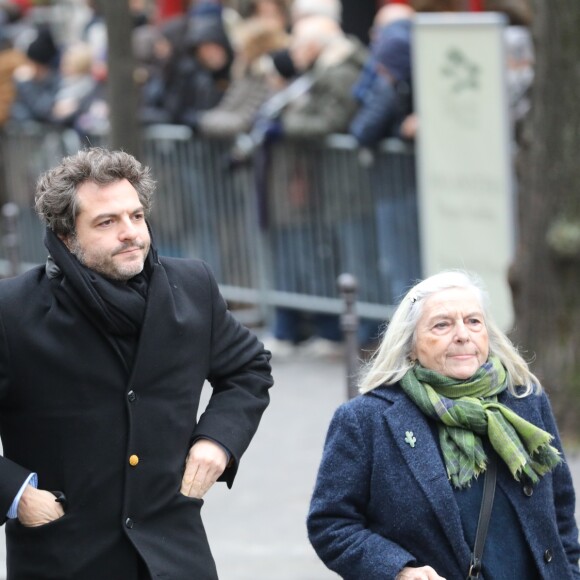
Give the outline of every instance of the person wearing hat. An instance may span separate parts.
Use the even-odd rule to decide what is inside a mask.
[[[49,29],[45,28],[40,28],[35,39],[29,45],[26,52],[28,63],[15,71],[16,91],[16,96],[11,109],[10,119],[17,122],[32,121],[43,123],[51,122],[55,97],[60,83],[58,69],[59,50]]]
[[[189,18],[183,40],[183,49],[179,52],[174,52],[163,73],[161,85],[154,92],[145,87],[143,93],[143,105],[140,115],[144,123],[170,123],[187,125],[196,129],[199,113],[214,107],[219,103],[229,85],[230,69],[233,59],[233,50],[220,15],[210,14],[195,14]]]

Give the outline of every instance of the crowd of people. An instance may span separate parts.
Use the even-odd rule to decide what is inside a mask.
[[[361,145],[371,145],[388,136],[413,139],[418,125],[413,113],[411,73],[411,22],[416,11],[453,10],[454,2],[385,0],[376,14],[367,43],[343,31],[341,0],[250,0],[238,6],[224,0],[187,0],[183,13],[163,20],[156,14],[155,4],[144,0],[130,1],[133,26],[132,43],[135,60],[134,77],[140,92],[139,116],[143,123],[171,123],[188,125],[206,136],[231,136],[253,132],[263,137],[286,135],[310,137],[333,132],[351,133]],[[30,121],[71,126],[86,132],[107,122],[107,40],[106,25],[99,0],[85,0],[84,9],[66,25],[66,33],[47,18],[38,18],[23,0],[5,0],[0,3],[0,79],[3,97],[0,123]],[[515,12],[509,15],[512,24],[526,24],[525,15]],[[520,61],[522,34],[508,35],[518,45],[516,59]],[[522,82],[512,91],[520,97]],[[532,57],[525,55],[527,66]]]
[[[273,240],[274,254],[287,253],[289,246],[301,255],[295,264],[305,264],[299,242],[305,219],[301,215],[298,229],[291,217],[306,206],[302,200],[299,208],[288,193],[307,171],[301,164],[287,164],[289,175],[274,186],[266,181],[271,160],[268,146],[285,138],[314,139],[337,133],[352,135],[360,147],[371,148],[390,136],[413,142],[419,125],[413,106],[411,54],[413,17],[417,11],[459,10],[461,2],[429,0],[386,0],[377,11],[369,33],[369,43],[344,31],[341,0],[250,0],[236,3],[224,0],[187,0],[182,13],[163,20],[155,11],[155,2],[131,0],[132,44],[135,61],[134,79],[139,89],[138,116],[143,124],[173,124],[189,126],[198,137],[232,140],[231,165],[251,159],[255,163],[257,199],[275,198],[284,215]],[[109,124],[106,23],[98,0],[87,0],[80,17],[72,19],[65,34],[49,22],[40,23],[21,7],[26,3],[6,0],[0,4],[0,95],[0,125],[34,122],[72,128],[82,135],[106,131]],[[275,354],[296,353],[296,346],[314,334],[324,354],[341,354],[341,332],[338,317],[325,315],[307,316],[295,309],[277,309],[268,346]],[[530,84],[531,58],[524,27],[518,26],[519,34],[509,34],[516,56],[508,61],[514,115],[521,117],[526,111],[526,91]],[[343,241],[352,247],[375,228],[374,222],[354,224],[340,220]],[[399,284],[389,271],[385,300],[394,300],[419,271],[401,273]],[[362,322],[359,343],[372,343],[377,335],[377,324]],[[525,15],[516,11],[508,15],[512,24],[525,24]],[[416,214],[414,192],[405,202],[411,213]],[[277,290],[301,291],[280,280]],[[312,278],[310,272],[292,272],[293,279]],[[315,171],[311,172],[309,188],[319,187]],[[376,207],[376,215],[388,215],[383,207]],[[382,256],[382,262],[393,264],[393,259]],[[356,263],[343,266],[356,269]]]
[[[262,138],[284,135],[314,137],[334,132],[351,132],[362,144],[370,144],[390,135],[412,137],[412,132],[401,130],[401,123],[413,108],[410,93],[410,23],[414,10],[404,4],[388,3],[377,12],[370,46],[343,31],[341,24],[341,4],[339,0],[252,0],[240,11],[218,0],[190,0],[184,13],[162,21],[156,17],[154,7],[145,2],[132,2],[132,43],[135,60],[135,81],[139,87],[139,117],[143,123],[185,124],[204,135],[229,137],[252,132]],[[73,127],[86,133],[108,122],[107,89],[107,43],[106,24],[98,1],[87,1],[82,19],[64,33],[48,19],[35,18],[33,10],[25,10],[21,2],[4,1],[0,6],[1,71],[4,90],[2,124],[29,121]]]

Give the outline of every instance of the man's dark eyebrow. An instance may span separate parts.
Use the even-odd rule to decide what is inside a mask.
[[[120,214],[113,212],[107,212],[105,213],[99,214],[92,219],[92,223],[95,223],[104,219],[116,217]],[[130,215],[135,215],[135,214],[144,212],[144,210],[143,206],[139,206],[139,207],[130,212]]]

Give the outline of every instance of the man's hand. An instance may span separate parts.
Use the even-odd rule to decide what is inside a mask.
[[[35,527],[43,525],[58,519],[64,515],[64,510],[61,504],[56,501],[55,495],[47,491],[37,489],[30,485],[27,485],[19,501],[17,513],[18,519],[24,526],[31,527]]]
[[[226,467],[228,459],[226,453],[222,447],[213,441],[206,439],[199,439],[194,444],[189,451],[186,462],[181,488],[181,493],[186,496],[201,499],[213,485],[224,471]]]

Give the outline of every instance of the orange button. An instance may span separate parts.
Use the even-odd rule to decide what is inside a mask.
[[[135,466],[139,463],[139,457],[136,455],[131,455],[129,459],[129,461],[130,465],[134,467]]]

